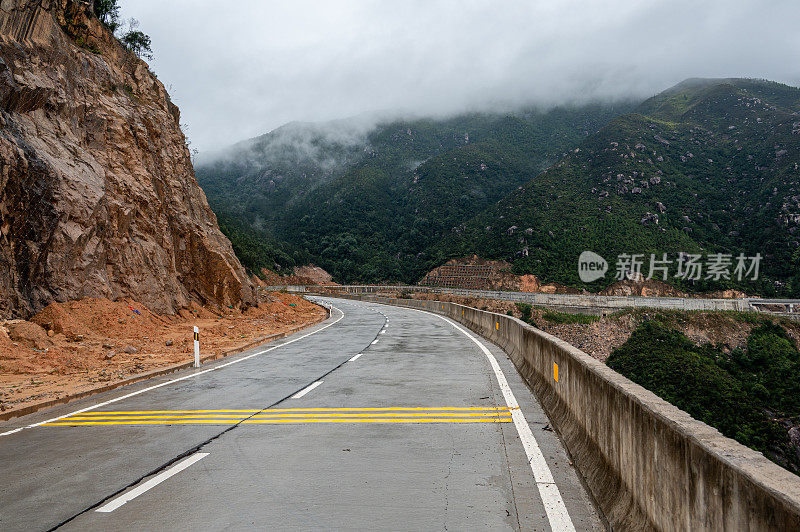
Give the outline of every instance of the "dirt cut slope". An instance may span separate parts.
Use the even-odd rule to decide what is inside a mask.
[[[217,355],[268,336],[320,321],[327,315],[323,308],[291,294],[272,293],[263,295],[259,304],[243,311],[233,308],[216,311],[195,304],[175,315],[159,315],[148,310],[144,305],[129,299],[114,301],[93,298],[50,305],[28,320],[5,320],[0,327],[0,412],[113,383],[142,373],[189,361],[193,358],[193,325],[201,329],[201,355]]]

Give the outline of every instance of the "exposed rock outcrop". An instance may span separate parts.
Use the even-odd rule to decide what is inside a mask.
[[[664,282],[654,279],[645,279],[640,272],[638,279],[627,279],[616,282],[599,292],[599,295],[612,296],[660,297],[688,297],[688,294]]]
[[[0,314],[28,317],[52,302],[91,297],[114,299],[130,296],[158,312],[171,313],[195,300],[203,304],[241,307],[255,303],[253,286],[221,231],[195,178],[179,119],[179,111],[148,66],[123,47],[92,14],[90,3],[68,0],[1,0],[0,9]]]
[[[299,285],[334,285],[339,284],[332,281],[332,277],[328,272],[321,268],[312,264],[302,266],[296,266],[291,275],[281,275],[265,268],[261,269],[261,278],[256,278],[256,282],[264,286]]]
[[[554,283],[542,284],[536,276],[531,274],[519,275],[512,273],[512,265],[505,261],[486,260],[475,255],[452,259],[428,273],[418,284],[426,286],[473,289],[518,291],[536,293],[580,293],[577,289]]]

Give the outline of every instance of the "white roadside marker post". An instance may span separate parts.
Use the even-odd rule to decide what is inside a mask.
[[[199,339],[199,328],[195,325],[193,329],[194,331],[194,367],[198,368],[200,365]]]

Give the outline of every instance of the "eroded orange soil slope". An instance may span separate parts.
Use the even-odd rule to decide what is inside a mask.
[[[86,299],[52,304],[29,320],[8,320],[0,328],[0,411],[6,411],[112,383],[142,373],[193,360],[192,327],[197,324],[201,331],[201,352],[203,356],[235,348],[271,334],[318,322],[326,317],[325,310],[297,296],[281,293],[261,294],[258,306],[242,312],[230,308],[219,314],[197,305],[172,316],[160,316],[131,300]]]

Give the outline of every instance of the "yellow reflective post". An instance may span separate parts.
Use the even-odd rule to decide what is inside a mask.
[[[556,382],[560,381],[559,380],[559,370],[558,366],[554,361],[553,366],[553,377]]]

